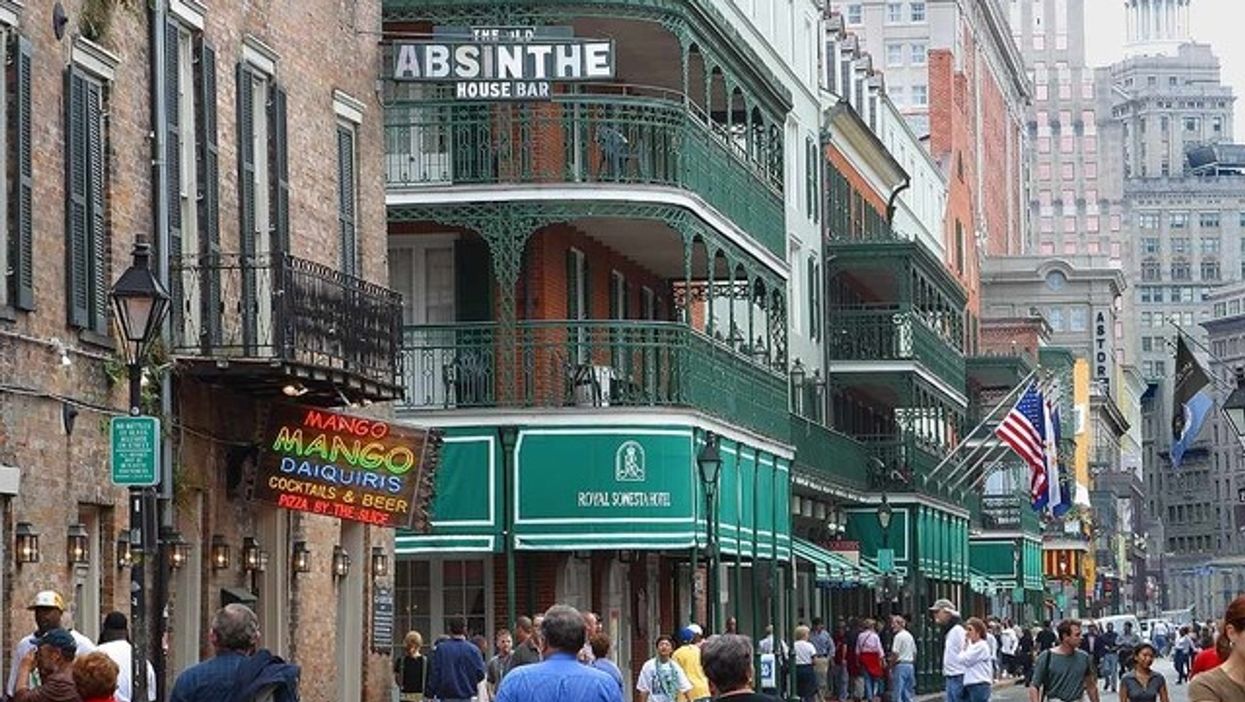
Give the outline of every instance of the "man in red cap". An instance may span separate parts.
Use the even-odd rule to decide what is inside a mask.
[[[20,640],[14,650],[6,690],[8,697],[12,698],[15,693],[20,663],[25,656],[38,648],[38,639],[50,630],[61,628],[65,604],[63,599],[56,591],[46,590],[38,593],[32,603],[27,609],[34,613],[36,631]],[[96,648],[92,641],[76,631],[67,630],[77,643],[76,653],[81,656],[92,651]],[[37,677],[35,683],[32,687],[37,685]]]

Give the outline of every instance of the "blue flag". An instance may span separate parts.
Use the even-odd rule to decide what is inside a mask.
[[[1173,441],[1170,452],[1171,461],[1173,469],[1179,469],[1185,453],[1197,437],[1214,405],[1210,392],[1209,378],[1189,349],[1182,334],[1178,338],[1174,382],[1172,432]]]

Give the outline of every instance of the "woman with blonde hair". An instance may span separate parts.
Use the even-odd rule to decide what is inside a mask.
[[[793,647],[795,658],[796,684],[797,694],[803,702],[814,702],[817,697],[818,684],[813,660],[816,654],[816,647],[809,641],[810,633],[810,627],[801,624],[794,630],[794,642]]]
[[[411,630],[404,638],[404,655],[395,661],[394,668],[395,682],[399,688],[401,702],[422,702],[427,675],[428,660],[421,652],[423,644],[422,635],[417,631]]]

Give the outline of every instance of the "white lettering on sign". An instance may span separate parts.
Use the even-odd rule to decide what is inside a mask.
[[[435,33],[432,39],[395,43],[393,78],[399,81],[456,82],[455,97],[471,99],[549,99],[552,94],[550,81],[595,81],[612,79],[616,73],[614,43],[608,40],[574,38],[569,28],[459,28],[453,33]]]
[[[1108,335],[1109,323],[1104,312],[1100,310],[1095,314],[1094,333],[1094,379],[1101,381],[1108,382],[1110,378],[1108,363],[1110,356],[1110,350],[1108,344]]]
[[[577,497],[577,507],[586,508],[669,508],[672,504],[671,492],[611,491],[579,491]]]

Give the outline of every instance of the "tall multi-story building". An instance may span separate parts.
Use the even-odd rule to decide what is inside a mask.
[[[1099,188],[1112,209],[1112,232],[1122,248],[1130,287],[1123,320],[1126,362],[1135,365],[1151,387],[1143,407],[1143,473],[1147,529],[1159,537],[1147,542],[1161,552],[1145,554],[1151,564],[1160,563],[1159,575],[1181,571],[1206,559],[1203,549],[1214,549],[1211,481],[1221,457],[1222,433],[1213,420],[1187,454],[1178,474],[1171,470],[1168,450],[1170,440],[1172,350],[1178,333],[1189,335],[1192,344],[1206,344],[1204,323],[1210,318],[1216,288],[1243,276],[1245,184],[1237,149],[1231,145],[1234,105],[1233,87],[1222,82],[1219,61],[1210,46],[1191,42],[1188,18],[1192,2],[1129,2],[1125,58],[1096,73],[1101,162]]]
[[[888,93],[919,134],[929,134],[929,151],[942,166],[948,182],[948,205],[943,231],[948,265],[967,291],[972,320],[977,319],[979,265],[982,256],[1022,253],[1029,222],[1025,155],[1027,151],[1026,108],[1031,93],[1023,62],[1007,26],[1007,18],[998,0],[969,3],[941,0],[902,2],[863,0],[859,2],[832,2],[831,7],[843,16],[847,29],[860,37],[861,47],[874,57],[874,68],[884,73]]]
[[[811,586],[815,580],[870,584],[877,569],[855,568],[824,544],[862,494],[827,492],[836,437],[825,427],[822,299],[821,192],[821,12],[817,3],[597,0],[571,3],[387,0],[383,5],[387,45],[383,80],[391,283],[404,295],[404,397],[396,412],[400,423],[446,428],[430,532],[399,534],[396,579],[397,628],[440,633],[448,616],[465,613],[473,631],[490,632],[560,601],[600,613],[620,667],[631,680],[651,651],[653,634],[693,620],[720,631],[727,615],[758,640],[767,624],[787,631],[790,604],[805,617],[828,612],[828,591]],[[455,43],[504,64],[479,72],[423,69]],[[510,58],[543,51],[551,66]]]
[[[1043,0],[1039,2],[1011,2],[1009,8],[1009,24],[1033,82],[1033,99],[1028,113],[1030,197],[1028,204],[1034,235],[1029,251],[1043,255],[1108,255],[1117,262],[1123,257],[1118,241],[1112,246],[1112,227],[1119,232],[1120,216],[1111,217],[1111,205],[1099,186],[1100,150],[1095,112],[1094,70],[1086,64],[1085,0]]]
[[[177,672],[213,654],[208,637],[212,613],[228,602],[248,602],[258,614],[263,646],[301,666],[301,698],[316,702],[388,699],[392,676],[384,608],[393,533],[377,522],[403,521],[417,510],[404,476],[418,473],[402,452],[420,448],[389,434],[381,404],[396,397],[399,299],[385,287],[381,112],[374,89],[379,50],[365,30],[379,23],[380,3],[310,1],[291,14],[273,6],[185,1],[125,7],[116,3],[67,3],[54,23],[51,4],[0,2],[0,35],[9,67],[3,79],[4,204],[0,241],[6,285],[0,287],[0,489],[4,606],[0,611],[5,660],[34,624],[27,608],[38,590],[57,589],[67,601],[65,622],[95,640],[107,612],[131,613],[132,569],[140,562],[152,582],[143,590],[162,700]],[[109,419],[128,414],[124,344],[110,313],[110,291],[130,266],[145,263],[169,291],[171,314],[136,383],[140,412],[160,418],[163,448],[153,455],[144,438],[137,476],[110,471],[110,450],[126,447],[109,432]],[[383,435],[365,450],[398,458],[384,468],[386,503],[373,509],[375,471],[343,468],[359,459],[359,436],[337,431],[339,421]],[[150,466],[161,484],[141,498],[148,528],[132,531],[125,480],[148,483]],[[314,448],[299,457],[299,475],[280,474],[280,450],[311,447],[313,430],[319,447],[341,441],[332,459]],[[275,445],[274,420],[292,417],[300,439]],[[137,241],[152,245],[148,257],[130,254]],[[312,489],[322,509],[310,515]]]

